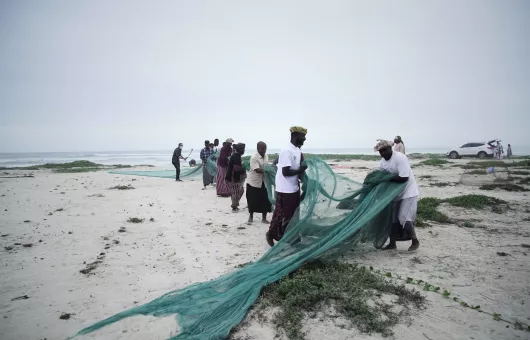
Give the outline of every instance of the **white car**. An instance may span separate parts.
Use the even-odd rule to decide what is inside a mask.
[[[488,142],[472,143],[467,143],[460,146],[452,149],[446,154],[449,158],[454,159],[465,157],[476,157],[481,158],[493,157],[493,151],[492,147],[498,140],[492,140]]]

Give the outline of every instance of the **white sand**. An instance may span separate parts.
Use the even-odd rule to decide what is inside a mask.
[[[179,183],[167,179],[112,175],[104,172],[73,174],[57,174],[46,171],[34,171],[35,178],[0,178],[0,339],[64,339],[92,323],[191,283],[212,279],[233,269],[236,265],[256,260],[268,249],[263,236],[268,226],[259,223],[247,227],[245,210],[236,215],[230,212],[230,199],[217,198],[213,188],[201,192],[201,179]],[[429,181],[420,179],[420,175],[431,174],[441,181],[456,182],[462,169],[421,167],[414,169],[419,182],[422,196],[449,197],[473,192],[495,196],[509,201],[513,209],[501,215],[487,211],[475,212],[443,206],[442,210],[455,219],[477,219],[476,224],[484,228],[466,229],[453,224],[439,225],[417,231],[422,247],[415,253],[407,253],[408,244],[398,244],[399,251],[382,252],[363,245],[346,260],[369,265],[406,277],[421,279],[449,290],[470,304],[479,305],[484,311],[500,313],[507,320],[530,324],[530,265],[526,254],[530,249],[520,247],[522,243],[530,244],[530,229],[528,197],[526,193],[488,192],[460,185],[441,188],[428,186]],[[412,316],[412,324],[401,324],[394,329],[396,339],[530,339],[530,333],[516,330],[509,324],[492,320],[491,316],[461,306],[434,293],[427,293],[428,307]],[[165,339],[179,331],[174,318],[137,317],[112,325],[84,338],[113,339]],[[309,320],[307,324],[308,339],[379,339],[378,334],[366,335],[352,329],[338,327],[333,321]],[[248,319],[234,339],[272,339],[275,333],[272,326]],[[368,169],[336,169],[362,181]],[[101,262],[89,276],[79,272],[89,263],[96,261],[101,252]],[[372,168],[377,162],[354,161],[340,165]],[[137,189],[122,191],[107,189],[118,184],[130,184]],[[125,222],[130,217],[146,218],[143,223],[135,224]],[[69,320],[58,319],[62,313],[74,313]],[[12,299],[26,294],[30,299],[12,301]],[[28,249],[14,243],[33,243]],[[497,256],[498,251],[509,253],[506,257]],[[127,232],[117,232],[124,226]],[[243,197],[242,208],[247,205]],[[12,174],[23,172],[7,171]]]

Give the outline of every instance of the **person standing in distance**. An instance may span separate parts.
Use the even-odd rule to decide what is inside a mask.
[[[179,143],[177,148],[174,151],[172,158],[172,163],[174,166],[176,170],[176,181],[181,182],[180,175],[180,159],[187,160],[187,157],[183,157],[181,154],[182,152],[183,144]]]

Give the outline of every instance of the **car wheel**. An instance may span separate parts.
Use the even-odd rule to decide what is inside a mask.
[[[477,156],[478,156],[479,159],[483,159],[486,158],[487,154],[486,152],[482,151],[480,152],[479,152]]]
[[[459,156],[457,152],[456,151],[452,151],[449,155],[449,156],[451,159],[455,159],[459,158]]]

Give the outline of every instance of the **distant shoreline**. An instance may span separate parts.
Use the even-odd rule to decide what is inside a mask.
[[[0,170],[51,170],[59,173],[86,172],[104,170],[120,169],[138,167],[156,167],[155,165],[147,164],[102,164],[93,162],[86,160],[75,160],[68,162],[45,163],[27,166],[18,166],[12,167],[0,166]],[[361,154],[318,154],[304,153],[305,157],[308,159],[317,157],[329,162],[344,162],[357,160],[372,161],[377,161],[382,158],[376,154],[369,155]],[[418,153],[413,153],[406,156],[410,159],[436,159],[447,158],[446,154]],[[509,159],[528,159],[530,156],[514,156]],[[273,161],[279,154],[268,154],[270,161]],[[242,157],[249,160],[250,155]],[[509,160],[504,157],[503,161]]]
[[[90,151],[86,152],[36,153],[0,153],[0,168],[16,168],[32,166],[41,166],[45,164],[62,164],[82,160],[107,166],[113,166],[117,164],[122,164],[136,166],[149,164],[158,167],[172,167],[171,162],[172,150],[164,151],[138,151],[116,152],[98,152]],[[312,148],[303,147],[302,151],[306,154],[318,155],[327,160],[367,160],[378,159],[379,155],[373,151],[373,148],[342,148],[338,149]],[[436,148],[432,149],[426,148],[420,149],[407,147],[407,155],[412,159],[429,157],[430,158],[436,158],[445,157],[446,152],[450,149]],[[200,148],[191,150],[184,148],[182,154],[190,160],[200,161]],[[518,148],[514,150],[514,156],[530,155],[530,148]],[[247,145],[247,157],[254,153],[254,147]],[[280,149],[269,148],[267,153],[272,154],[280,153]]]

